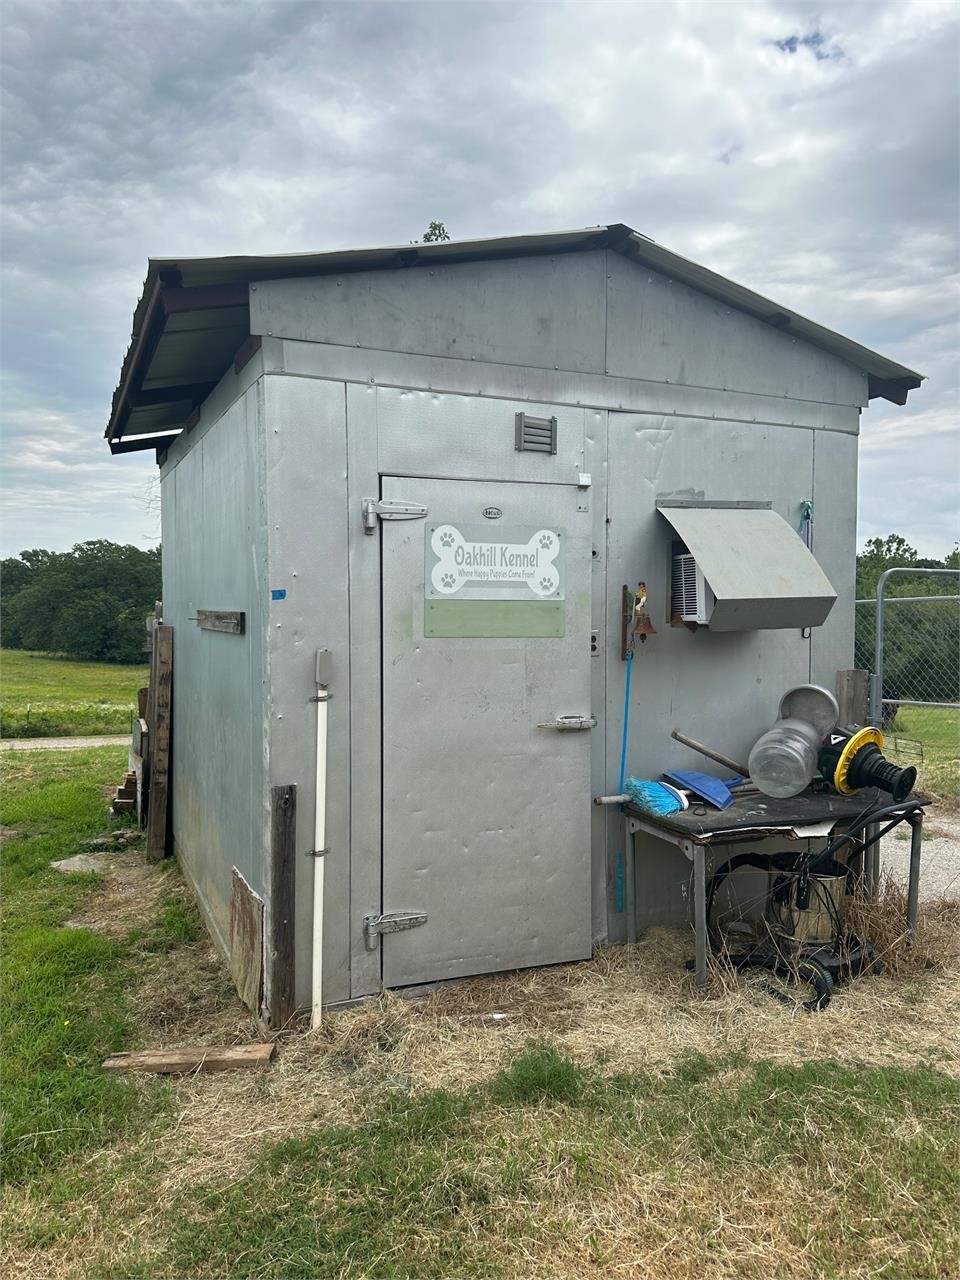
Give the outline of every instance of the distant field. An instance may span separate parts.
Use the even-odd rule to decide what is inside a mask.
[[[902,765],[913,764],[917,767],[921,786],[940,796],[957,797],[960,792],[960,710],[951,708],[900,706],[892,726],[885,731],[889,754]]]
[[[74,661],[41,653],[5,649],[0,651],[0,736],[7,738],[49,737],[123,733],[128,730],[137,705],[137,690],[148,683],[148,667]]]

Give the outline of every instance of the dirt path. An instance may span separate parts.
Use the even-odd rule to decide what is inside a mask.
[[[130,745],[130,734],[122,735],[74,737],[56,737],[21,739],[5,739],[0,742],[0,750],[9,751],[64,750],[117,745]]]

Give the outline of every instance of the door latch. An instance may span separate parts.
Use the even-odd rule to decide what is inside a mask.
[[[384,934],[408,930],[426,924],[428,920],[427,912],[403,911],[389,913],[365,915],[363,919],[364,936],[367,949],[372,950],[376,948],[378,937]]]
[[[362,499],[362,519],[365,534],[373,534],[377,526],[377,520],[404,520],[425,518],[429,512],[424,504],[391,500],[378,500],[370,497]]]
[[[593,729],[597,724],[597,718],[593,715],[586,716],[568,715],[557,716],[553,721],[538,724],[538,728],[562,731],[579,731]]]

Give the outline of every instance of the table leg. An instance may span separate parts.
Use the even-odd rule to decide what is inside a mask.
[[[624,890],[626,914],[626,930],[627,942],[631,944],[637,941],[636,867],[636,843],[637,833],[626,830],[625,835],[625,843]]]
[[[863,873],[867,894],[871,897],[875,896],[879,885],[880,855],[879,841],[875,841],[867,849],[864,855]],[[872,824],[866,828],[866,839],[871,839],[879,829],[878,824]]]
[[[907,916],[908,933],[912,938],[915,933],[918,907],[923,813],[921,809],[908,814],[907,819],[911,827],[911,842],[908,887]]]
[[[707,952],[706,903],[705,845],[687,842],[684,846],[684,853],[693,860],[694,870],[695,953],[695,970],[697,987],[705,988],[707,984],[706,956]]]

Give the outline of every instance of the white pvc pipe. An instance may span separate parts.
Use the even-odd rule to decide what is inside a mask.
[[[316,1029],[321,1023],[323,954],[323,931],[326,807],[328,690],[317,681],[317,737],[315,803],[312,953],[312,1009],[311,1026]]]

